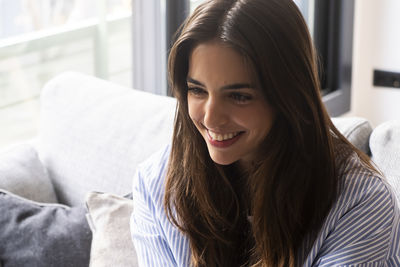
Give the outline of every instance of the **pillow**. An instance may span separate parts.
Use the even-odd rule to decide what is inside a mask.
[[[0,261],[3,267],[19,266],[17,267],[47,266],[68,267],[66,266],[83,267],[87,267],[89,263],[91,237],[91,232],[86,220],[85,215],[86,210],[84,206],[71,208],[60,204],[47,204],[31,201],[20,197],[4,190],[0,190]]]
[[[86,195],[86,203],[88,211],[87,218],[92,230],[93,234],[92,244],[90,258],[90,266],[100,267],[119,266],[129,267],[138,266],[136,253],[131,239],[129,222],[133,207],[133,200],[128,198],[106,193],[91,192]]]
[[[11,147],[4,151],[0,155],[0,188],[31,200],[39,202],[56,203],[57,199],[54,189],[47,172],[41,162],[35,149],[28,144],[20,144]]]
[[[342,117],[340,118],[332,118],[332,121],[337,129],[356,147],[365,153],[369,155],[370,154],[369,143],[369,138],[372,131],[372,127],[369,121],[363,118],[357,117]]]
[[[381,124],[375,128],[371,135],[370,142],[370,146],[372,155],[372,159],[383,173],[386,177],[387,180],[395,190],[397,198],[400,202],[400,121],[388,121]]]

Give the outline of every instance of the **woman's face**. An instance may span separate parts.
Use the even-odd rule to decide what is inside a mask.
[[[210,156],[216,164],[227,165],[237,161],[245,165],[251,162],[252,157],[269,132],[274,120],[274,111],[264,98],[243,58],[240,54],[233,49],[217,41],[211,41],[195,46],[189,58],[189,68],[187,80],[188,90],[188,108],[190,117],[206,142]]]

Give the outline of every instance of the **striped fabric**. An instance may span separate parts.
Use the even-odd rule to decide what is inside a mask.
[[[329,214],[319,234],[310,251],[299,248],[300,261],[298,266],[361,266],[370,267],[377,266],[396,267],[400,266],[400,215],[398,205],[391,190],[383,180],[362,167],[357,156],[353,156],[346,164],[341,194]],[[131,220],[131,231],[134,244],[138,254],[139,266],[167,267],[172,266],[189,266],[190,258],[190,252],[188,240],[168,221],[163,208],[163,201],[164,183],[169,153],[169,146],[140,165],[134,179],[133,188],[134,211]],[[311,247],[305,239],[305,247]]]

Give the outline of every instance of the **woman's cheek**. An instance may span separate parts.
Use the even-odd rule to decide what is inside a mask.
[[[189,97],[188,100],[188,108],[189,116],[192,120],[194,122],[201,122],[202,120],[202,113],[201,104],[197,101]]]

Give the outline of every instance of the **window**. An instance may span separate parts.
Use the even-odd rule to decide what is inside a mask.
[[[131,0],[36,0],[32,1],[22,0],[0,0],[0,130],[0,147],[32,138],[36,135],[39,109],[39,95],[44,83],[61,72],[71,70],[93,75],[128,86],[132,86],[132,72],[131,17],[132,11]]]
[[[353,38],[354,2],[355,0],[314,0],[314,28],[313,36],[315,44],[321,58],[321,63],[320,78],[323,91],[323,100],[331,116],[338,116],[350,110],[351,92],[352,56]]]

